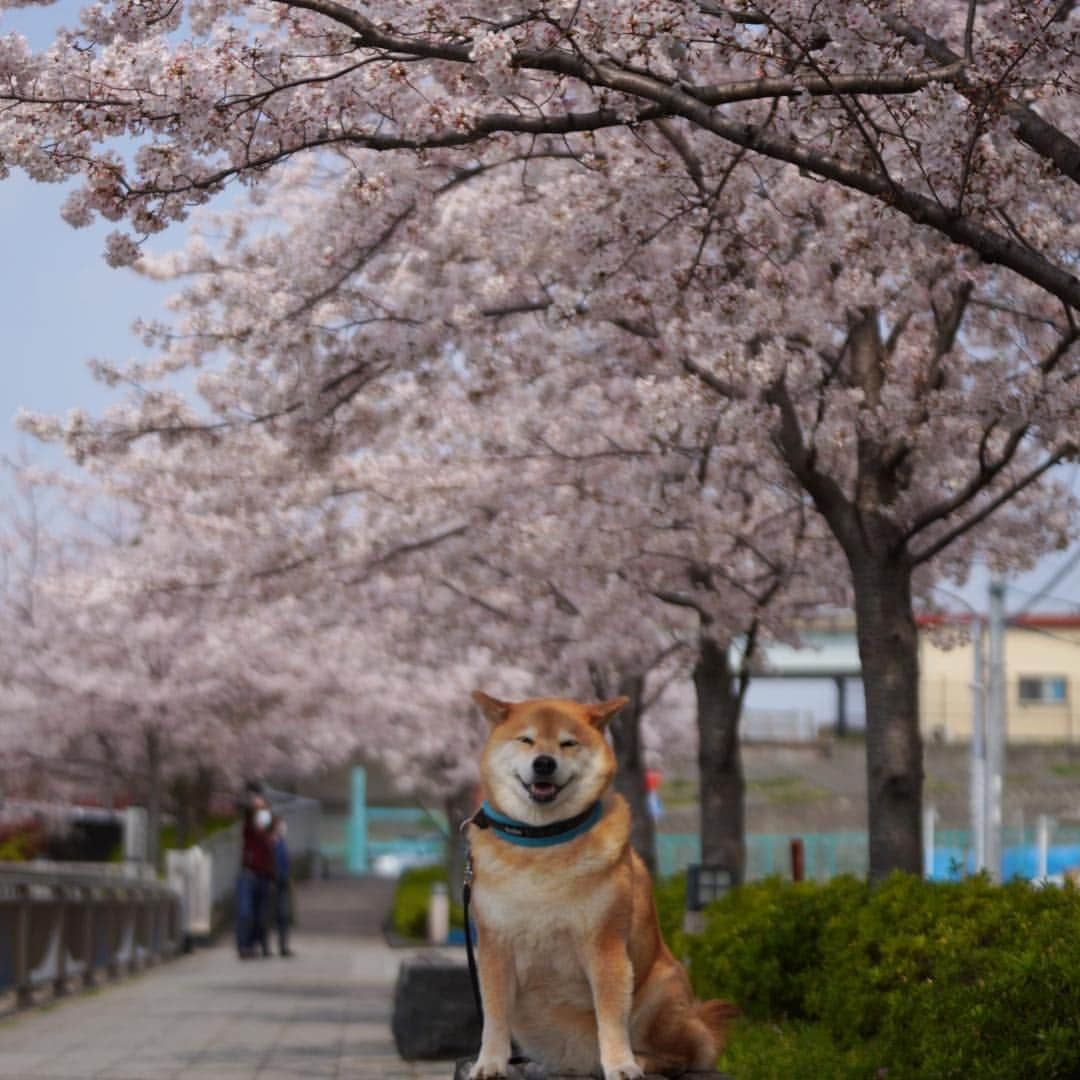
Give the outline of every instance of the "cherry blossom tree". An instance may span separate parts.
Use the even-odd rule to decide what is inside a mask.
[[[801,0],[734,3],[603,0],[530,2],[376,3],[359,10],[336,0],[281,0],[246,5],[188,2],[94,5],[43,54],[35,56],[17,36],[7,39],[3,55],[4,161],[48,181],[82,173],[87,181],[67,210],[76,223],[96,212],[130,219],[136,234],[153,233],[236,178],[253,177],[293,155],[308,151],[460,151],[473,161],[516,140],[528,155],[538,136],[590,135],[670,122],[728,153],[786,163],[867,196],[1032,281],[1071,307],[1080,302],[1080,284],[1069,270],[1067,237],[1040,229],[1033,202],[1064,226],[1080,168],[1080,148],[1063,127],[1076,93],[1067,75],[1076,56],[1072,2],[927,3],[914,18],[886,0],[852,0],[823,6]],[[109,247],[114,261],[131,261],[134,243],[118,235]],[[129,163],[110,142],[125,133],[138,141]]]
[[[327,625],[285,597],[251,606],[210,592],[204,580],[191,590],[181,587],[185,577],[209,572],[208,544],[186,546],[162,503],[155,523],[128,514],[115,534],[91,540],[82,521],[68,517],[61,541],[42,527],[29,494],[24,512],[10,516],[5,533],[5,587],[0,612],[4,624],[3,685],[0,700],[4,763],[9,793],[20,783],[27,794],[62,796],[111,793],[143,802],[148,808],[152,860],[166,791],[214,775],[232,789],[246,776],[285,766],[300,771],[347,756],[355,744],[344,724],[344,697],[331,669],[318,663],[318,652],[340,637],[340,627]]]
[[[1065,509],[1041,481],[1056,462],[1074,454],[1077,215],[1078,146],[1065,129],[1075,105],[1073,3],[924,4],[917,19],[884,0],[830,4],[619,2],[366,5],[362,11],[328,0],[261,4],[99,5],[41,56],[10,36],[0,52],[0,161],[45,181],[82,177],[65,211],[75,225],[97,213],[128,224],[108,245],[114,264],[136,261],[142,241],[237,181],[251,185],[256,209],[227,217],[225,231],[146,271],[191,277],[179,329],[145,328],[162,347],[160,363],[126,373],[102,363],[102,376],[144,384],[196,365],[209,416],[164,382],[97,422],[77,416],[66,431],[77,454],[111,452],[151,433],[211,440],[256,421],[316,466],[449,422],[455,406],[436,392],[443,373],[465,364],[473,376],[460,392],[482,399],[528,383],[553,357],[616,366],[655,410],[658,441],[736,444],[751,461],[773,453],[827,522],[850,566],[868,701],[872,873],[919,868],[921,789],[913,602],[922,573],[961,574],[979,543],[1003,564],[1027,558],[1066,529]],[[521,400],[553,424],[554,402]]]
[[[805,191],[807,180],[785,173],[733,197],[725,232],[668,226],[661,237],[613,236],[590,210],[595,192],[581,181],[578,158],[498,168],[433,200],[422,248],[412,225],[401,225],[403,248],[390,242],[367,249],[353,273],[357,237],[343,241],[339,203],[311,206],[306,177],[289,175],[281,193],[281,233],[232,221],[221,254],[198,242],[188,254],[147,268],[191,277],[179,332],[157,327],[165,366],[202,363],[226,341],[234,357],[203,381],[216,413],[210,422],[177,394],[141,395],[101,423],[76,424],[67,434],[78,453],[119,449],[149,432],[202,433],[260,422],[323,457],[425,439],[435,455],[458,439],[459,405],[517,394],[471,439],[503,454],[510,434],[550,445],[571,400],[609,374],[615,397],[631,392],[654,409],[656,439],[673,450],[714,446],[722,466],[772,453],[822,513],[853,567],[872,730],[869,744],[873,819],[900,818],[879,834],[874,865],[918,867],[921,754],[918,735],[912,583],[919,566],[961,577],[976,549],[976,528],[1011,502],[1012,508],[980,542],[1001,565],[1021,563],[1066,533],[1068,504],[1036,486],[1052,465],[1072,453],[1074,326],[1043,294],[1008,295],[995,272],[960,259],[940,241],[843,199]],[[638,204],[645,195],[636,182],[648,158],[668,147],[673,201],[701,163],[659,134],[598,179],[612,207]],[[469,373],[438,411],[431,406],[447,364]],[[576,253],[599,246],[610,269],[583,282]],[[298,286],[285,267],[303,244],[311,245],[310,277]],[[275,380],[259,385],[250,378],[257,356],[278,356]],[[539,380],[552,356],[565,366],[561,383]],[[495,249],[484,239],[502,230],[508,246]],[[269,325],[261,316],[268,308],[290,313]],[[618,440],[589,452],[618,456]],[[447,340],[457,342],[457,359],[444,360]]]

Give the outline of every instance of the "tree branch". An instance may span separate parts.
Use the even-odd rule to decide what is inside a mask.
[[[805,445],[799,418],[782,376],[773,385],[766,394],[766,402],[778,407],[781,421],[772,436],[782,457],[800,484],[813,500],[816,506],[846,549],[853,551],[858,542],[859,532],[853,504],[833,478],[818,471],[814,465],[812,451]]]
[[[1062,174],[1075,182],[1080,183],[1080,145],[1058,128],[1046,121],[1028,106],[1009,98],[1004,102],[1003,111],[1014,123],[1017,137],[1038,155],[1053,162]],[[932,36],[900,16],[886,16],[883,21],[892,30],[905,40],[921,48],[939,64],[950,65],[963,61],[946,43]],[[982,88],[968,79],[966,71],[962,69],[951,81],[958,92],[976,104],[982,104],[983,92]],[[965,35],[965,48],[971,48]]]
[[[639,110],[632,123],[676,114],[728,141],[868,195],[897,209],[916,223],[928,226],[979,254],[985,261],[1011,268],[1074,308],[1080,309],[1080,280],[1043,256],[924,195],[895,184],[889,177],[854,165],[753,124],[727,120],[712,107],[730,99],[703,100],[698,96],[708,88],[685,87],[605,61],[591,61],[564,50],[520,50],[512,60],[518,69],[547,71],[653,103],[651,108]],[[372,135],[354,140],[376,149],[467,145],[495,132],[567,133],[632,122],[608,109],[589,114],[553,117],[491,115],[477,119],[469,129],[407,139]],[[438,43],[383,31],[362,16],[334,0],[278,0],[283,4],[322,13],[356,32],[356,46],[471,65],[471,44]],[[1080,148],[1024,106],[1010,104],[1024,139],[1073,179],[1080,179]],[[927,47],[941,45],[902,19],[890,17],[885,21],[895,32]],[[963,62],[949,49],[946,65]],[[836,76],[827,81],[836,87]]]
[[[992,513],[1036,481],[1051,468],[1063,460],[1076,454],[1078,449],[1077,444],[1069,442],[1065,444],[1046,459],[1043,463],[1008,487],[984,507],[970,517],[949,530],[923,550],[910,553],[909,564],[914,567],[930,560],[960,537],[988,518]]]

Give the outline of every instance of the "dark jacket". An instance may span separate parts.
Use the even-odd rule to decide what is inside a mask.
[[[270,827],[264,830],[256,827],[254,820],[254,811],[249,809],[245,811],[243,826],[242,867],[251,871],[260,877],[271,879],[274,875],[274,859]]]

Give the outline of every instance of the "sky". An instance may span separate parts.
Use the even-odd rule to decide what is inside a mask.
[[[132,271],[109,268],[102,257],[105,236],[116,226],[103,222],[75,231],[58,216],[66,192],[62,186],[35,184],[17,172],[0,184],[0,246],[6,255],[0,262],[0,453],[11,457],[23,450],[40,463],[68,467],[59,448],[44,447],[16,431],[13,420],[20,409],[62,415],[77,407],[96,412],[115,400],[115,392],[95,382],[85,363],[91,357],[118,359],[144,355],[140,343],[129,333],[134,318],[162,316],[169,286],[143,280]],[[1068,569],[1039,608],[1080,615],[1080,544],[1068,552],[1046,557],[1034,571],[1010,580],[1007,607],[1018,611],[1062,569]],[[54,8],[0,11],[0,34],[16,26],[37,48],[45,44],[57,23],[69,17],[77,5],[65,0]],[[978,567],[954,606],[986,609],[987,575]],[[155,249],[182,242],[182,230],[176,226],[155,242]],[[812,697],[831,701],[831,687],[814,686]],[[1073,467],[1067,478],[1080,495],[1080,467]]]
[[[160,314],[167,289],[132,272],[109,268],[102,258],[105,235],[114,227],[109,223],[75,231],[58,216],[65,191],[54,185],[35,184],[18,175],[0,183],[0,239],[8,257],[0,260],[0,418],[0,453],[10,454],[23,444],[37,457],[56,458],[15,431],[14,418],[20,408],[38,412],[64,414],[77,406],[96,412],[115,400],[113,392],[93,380],[85,362],[91,357],[125,358],[142,354],[140,344],[129,331],[136,316]]]
[[[0,454],[10,456],[24,450],[36,460],[55,465],[63,462],[63,452],[40,444],[16,431],[13,420],[20,409],[63,415],[75,407],[98,411],[114,400],[113,393],[92,378],[85,363],[92,357],[124,358],[143,354],[138,341],[129,332],[135,317],[159,315],[168,288],[139,278],[133,271],[110,269],[102,258],[105,236],[116,226],[102,222],[81,230],[72,229],[59,216],[68,185],[34,184],[17,171],[0,184],[0,245],[6,256],[0,263]],[[0,34],[17,28],[37,49],[46,45],[58,25],[71,19],[79,4],[65,0],[52,7],[18,11],[0,11]]]

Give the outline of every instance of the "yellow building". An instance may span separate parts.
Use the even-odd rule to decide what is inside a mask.
[[[1030,615],[1010,620],[1005,634],[1006,738],[1009,743],[1039,742],[1080,743],[1080,616]],[[948,637],[967,630],[966,619],[923,618],[920,625],[921,713],[924,738],[951,742],[969,740],[972,727],[973,650],[970,640],[948,646]]]

